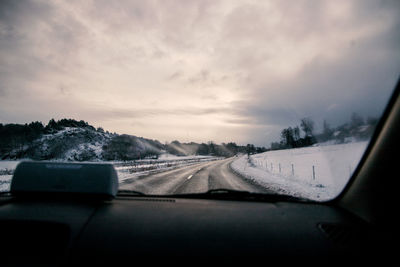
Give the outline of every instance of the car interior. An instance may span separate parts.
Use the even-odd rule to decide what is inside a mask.
[[[307,201],[281,196],[254,197],[250,194],[225,194],[221,192],[212,193],[163,196],[118,192],[118,180],[111,164],[79,164],[39,162],[21,163],[15,171],[10,192],[0,194],[0,228],[2,232],[0,243],[0,266],[76,266],[160,264],[182,265],[187,264],[237,264],[290,265],[302,263],[315,264],[353,264],[379,262],[382,266],[396,264],[398,229],[398,197],[396,184],[399,177],[396,153],[399,149],[400,123],[400,89],[398,83],[364,156],[348,184],[341,194],[334,199],[326,202]]]

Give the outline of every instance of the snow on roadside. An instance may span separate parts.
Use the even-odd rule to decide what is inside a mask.
[[[180,167],[187,166],[203,162],[216,160],[221,158],[210,156],[183,156],[165,155],[157,159],[148,159],[124,162],[108,162],[113,164],[117,172],[119,183],[121,183],[125,180],[155,173],[162,172]],[[20,161],[0,161],[0,192],[6,192],[10,190],[12,175],[16,167]],[[59,162],[64,160],[54,160]]]
[[[0,175],[0,192],[6,192],[10,190],[11,181],[12,177],[12,175]]]
[[[10,170],[14,170],[20,161],[3,160],[1,161],[0,162],[0,170],[6,170],[6,169]]]
[[[0,161],[0,192],[5,192],[10,190],[10,186],[12,177],[14,170],[20,161]]]
[[[248,160],[247,156],[243,156],[232,162],[231,167],[234,171],[249,179],[253,180],[259,184],[278,193],[315,200],[323,201],[331,199],[335,197],[341,192],[351,176],[363,154],[369,142],[358,142],[345,144],[327,145],[283,150],[271,151],[259,154],[253,155]]]
[[[121,184],[124,180],[152,174],[166,171],[185,166],[187,166],[203,162],[211,161],[220,159],[221,158],[210,156],[178,156],[170,155],[166,156],[163,156],[158,159],[139,160],[130,162],[113,163],[118,175],[119,181]]]

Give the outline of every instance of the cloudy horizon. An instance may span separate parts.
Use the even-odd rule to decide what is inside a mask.
[[[234,141],[240,144],[253,143],[260,146],[268,146],[270,142],[279,140],[279,133],[283,127],[298,125],[301,118],[310,117],[320,126],[325,118],[333,126],[349,120],[353,111],[365,116],[379,116],[392,93],[400,72],[400,5],[398,1],[227,1],[39,1],[17,1],[7,0],[0,3],[0,123],[24,123],[37,120],[46,123],[51,119],[72,118],[86,121],[111,132],[140,136],[161,141],[202,142],[213,141],[218,143]]]

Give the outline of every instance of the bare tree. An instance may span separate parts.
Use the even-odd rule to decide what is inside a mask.
[[[306,117],[306,118],[301,119],[301,124],[300,126],[304,133],[305,133],[305,137],[311,137],[313,136],[314,126],[314,121],[309,118]]]

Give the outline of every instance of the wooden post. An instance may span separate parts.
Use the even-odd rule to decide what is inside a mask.
[[[313,164],[312,168],[313,174],[313,180],[315,180],[315,168]]]

